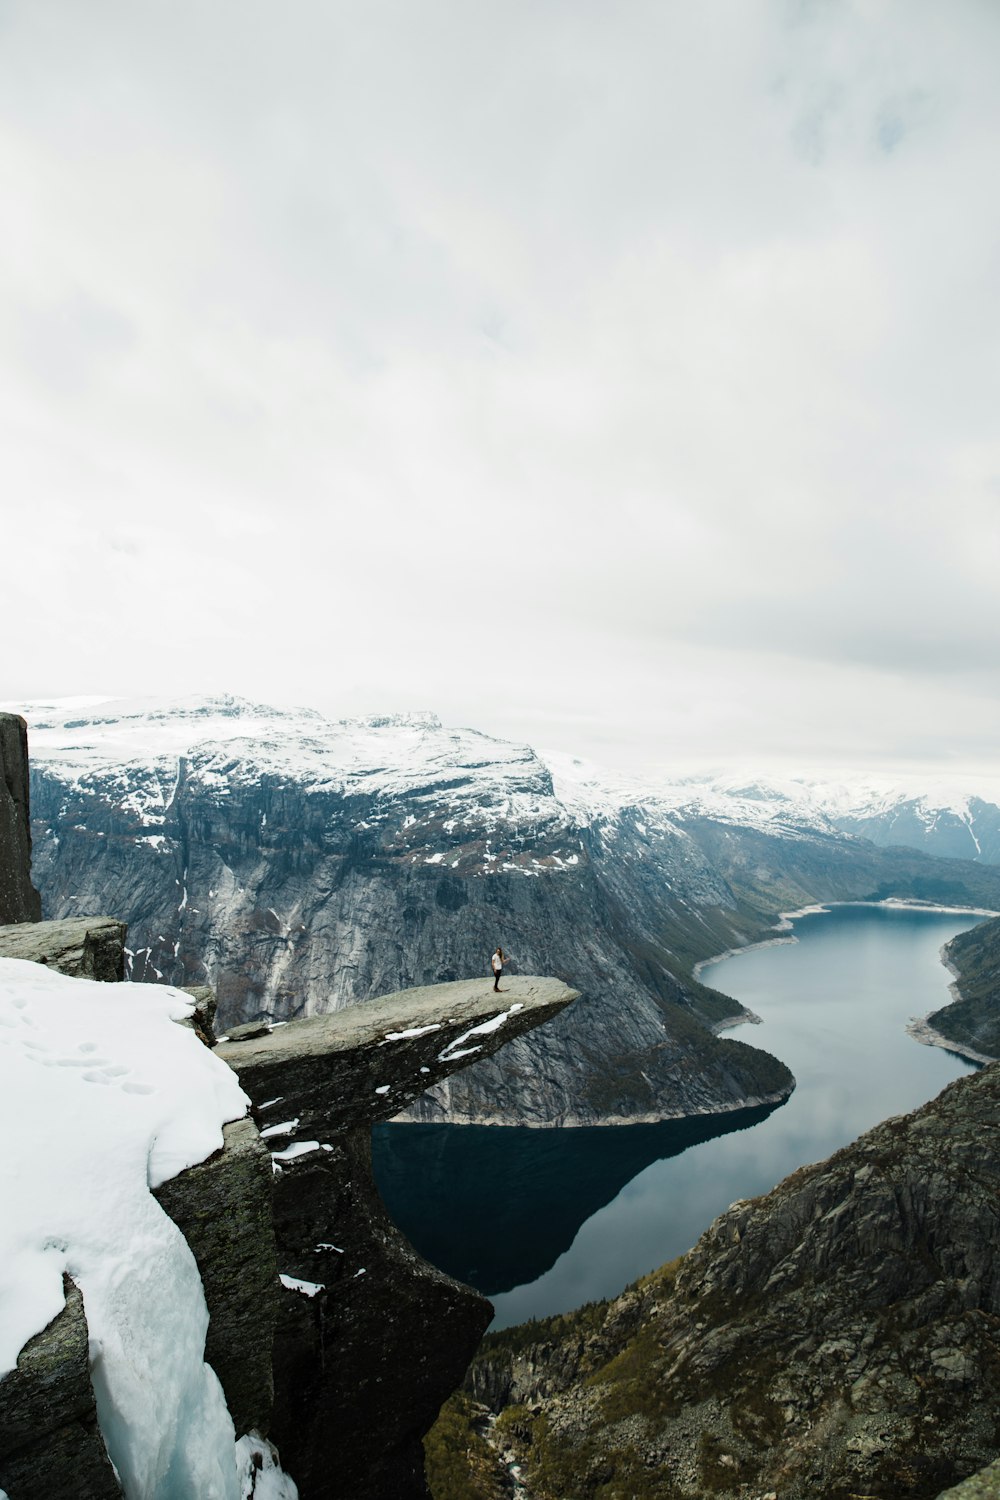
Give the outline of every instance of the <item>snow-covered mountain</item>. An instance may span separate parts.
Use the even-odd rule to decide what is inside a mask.
[[[568,824],[616,820],[625,809],[642,809],[652,822],[679,825],[702,818],[761,830],[858,834],[882,846],[902,845],[949,857],[1000,863],[1000,780],[988,783],[968,776],[782,777],[724,772],[681,777],[616,775],[577,757],[543,752],[466,729],[445,728],[433,713],[418,713],[332,721],[312,709],[279,709],[224,695],[166,701],[81,699],[0,706],[28,714],[32,733],[32,756],[71,780],[109,772],[142,762],[155,771],[129,792],[134,810],[144,824],[155,828],[169,805],[179,760],[214,745],[217,753],[203,775],[248,783],[263,774],[283,775],[319,789],[393,797],[420,791],[427,799],[447,790],[454,813],[486,830],[511,819],[536,825],[557,806]]]
[[[1000,780],[956,774],[950,777],[905,772],[895,777],[849,776],[774,777],[728,771],[682,777],[614,778],[584,761],[567,756],[546,755],[546,761],[553,773],[557,794],[564,803],[592,815],[612,815],[623,805],[636,805],[681,824],[704,817],[725,824],[792,834],[798,831],[856,834],[884,847],[907,846],[945,857],[1000,864]]]
[[[845,831],[844,803],[828,806],[803,782],[784,788],[692,780],[642,785],[469,730],[445,728],[430,714],[335,722],[309,710],[285,711],[224,697],[155,704],[111,702],[21,706],[29,722],[36,879],[48,916],[109,912],[129,920],[132,979],[215,983],[225,1025],[259,1015],[286,1017],[350,1005],[400,988],[484,972],[498,940],[523,972],[556,973],[583,993],[574,1010],[493,1062],[471,1069],[415,1111],[422,1117],[557,1123],[648,1118],[722,1110],[781,1095],[789,1076],[768,1054],[712,1034],[739,1009],[691,977],[698,959],[770,935],[778,913],[817,900],[899,895],[1000,906],[1000,871],[883,851]]]

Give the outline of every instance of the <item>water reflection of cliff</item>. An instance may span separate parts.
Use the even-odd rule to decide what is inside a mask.
[[[571,1244],[584,1221],[617,1196],[624,1186],[654,1161],[676,1156],[693,1145],[759,1124],[778,1106],[770,1105],[724,1114],[632,1126],[548,1129],[404,1124],[380,1125],[373,1132],[373,1173],[390,1215],[420,1254],[446,1272],[492,1296],[533,1281],[545,1273]]]

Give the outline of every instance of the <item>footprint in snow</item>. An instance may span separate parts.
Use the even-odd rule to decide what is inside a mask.
[[[42,1044],[25,1040],[23,1045],[32,1050],[27,1054],[43,1066],[82,1071],[79,1076],[87,1083],[104,1086],[113,1085],[127,1093],[145,1095],[155,1093],[155,1086],[127,1078],[132,1072],[132,1067],[92,1054],[97,1051],[96,1044],[88,1043],[83,1044],[77,1049],[88,1054],[83,1056],[38,1055],[48,1050]]]

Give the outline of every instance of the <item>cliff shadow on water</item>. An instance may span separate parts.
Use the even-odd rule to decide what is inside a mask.
[[[652,1163],[675,1156],[710,1139],[753,1128],[781,1106],[770,1104],[742,1110],[645,1125],[545,1128],[385,1123],[373,1130],[372,1161],[375,1180],[391,1218],[421,1255],[440,1269],[491,1297],[537,1280],[569,1249],[582,1225]]]

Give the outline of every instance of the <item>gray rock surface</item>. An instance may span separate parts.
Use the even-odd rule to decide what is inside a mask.
[[[153,1194],[184,1235],[198,1263],[210,1318],[204,1356],[221,1381],[238,1436],[255,1429],[266,1433],[270,1423],[273,1399],[272,1344],[277,1317],[279,1288],[272,1208],[272,1163],[252,1120],[248,1119],[225,1125],[223,1151],[157,1187]]]
[[[215,1028],[215,1019],[217,1011],[217,998],[211,986],[199,985],[197,986],[183,986],[184,991],[195,1001],[195,1009],[188,1021],[181,1024],[188,1024],[210,1048],[215,1046],[217,1039]]]
[[[0,713],[0,924],[38,921],[41,915],[41,899],[31,882],[31,834],[27,732],[25,721],[14,714]]]
[[[499,995],[489,980],[461,980],[386,996],[362,1006],[279,1025],[245,1039],[221,1038],[215,1052],[234,1069],[256,1105],[273,1096],[282,1096],[281,1117],[297,1116],[297,1138],[321,1137],[395,1116],[426,1088],[553,1017],[579,997],[561,980],[518,975],[507,978]]]
[[[98,1429],[88,1361],[88,1336],[82,1296],[76,1286],[65,1277],[66,1302],[62,1312],[24,1347],[15,1369],[0,1381],[0,1487],[14,1500],[57,1500],[70,1496],[77,1500],[119,1500],[122,1493]]]
[[[524,1461],[558,1474],[565,1494],[593,1494],[596,1474],[625,1486],[638,1475],[654,1473],[677,1498],[777,1494],[784,1500],[865,1495],[928,1500],[998,1456],[1000,1396],[1000,1064],[955,1082],[920,1111],[884,1122],[826,1162],[799,1170],[765,1197],[731,1206],[682,1260],[639,1283],[613,1302],[489,1339],[473,1370],[473,1392],[495,1408],[530,1407],[530,1413],[509,1415]]]
[[[424,1500],[422,1442],[445,1397],[458,1385],[492,1313],[486,1299],[423,1262],[388,1220],[371,1175],[370,1133],[372,1121],[389,1117],[428,1085],[505,1044],[512,1036],[552,1018],[576,997],[560,980],[517,977],[497,996],[488,980],[460,981],[384,997],[363,1007],[289,1023],[226,1042],[214,1050],[237,1070],[274,1157],[274,1221],[282,1286],[274,1355],[275,1406],[270,1431],[305,1500],[386,1500]]]
[[[940,1500],[1000,1500],[1000,1460],[956,1486],[942,1493]]]
[[[88,917],[0,926],[0,956],[21,959],[45,965],[67,975],[109,982],[123,981],[124,975],[124,945],[127,929],[125,923],[107,917]]]

